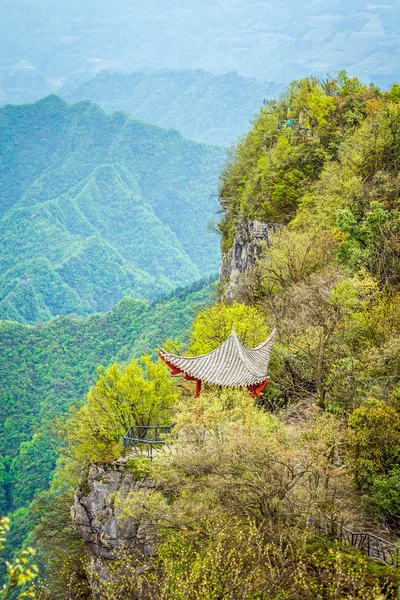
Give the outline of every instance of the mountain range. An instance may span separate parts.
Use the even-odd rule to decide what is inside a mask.
[[[248,130],[251,120],[258,112],[265,99],[278,95],[281,90],[280,86],[271,82],[261,83],[255,78],[240,77],[237,73],[232,72],[217,76],[200,69],[195,70],[150,69],[132,72],[108,71],[101,71],[93,77],[84,78],[76,76],[59,88],[58,94],[71,103],[90,98],[108,112],[123,111],[135,117],[167,128],[172,127],[177,129],[187,138],[210,144],[228,146],[235,142]]]
[[[292,0],[146,0],[117,0],[111,3],[106,0],[60,0],[56,3],[51,0],[0,0],[1,13],[7,16],[0,21],[0,95],[3,102],[27,102],[54,91],[76,73],[95,73],[104,69],[203,69],[217,75],[233,71],[244,77],[255,77],[262,81],[274,81],[282,84],[311,73],[322,76],[328,71],[332,73],[344,68],[363,80],[386,86],[399,76],[398,56],[400,47],[400,1],[371,0],[306,0],[300,4]]]
[[[219,239],[207,226],[215,217],[218,205],[216,195],[218,176],[225,155],[222,149],[186,140],[175,130],[167,130],[133,119],[121,112],[109,115],[89,100],[71,106],[56,96],[50,96],[31,105],[5,106],[0,111],[0,318],[26,322],[44,321],[61,314],[83,315],[109,309],[125,295],[150,299],[215,272],[219,263]]]

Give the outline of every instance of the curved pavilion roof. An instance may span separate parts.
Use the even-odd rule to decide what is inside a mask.
[[[186,375],[202,381],[221,386],[236,387],[253,386],[265,382],[268,378],[268,369],[271,352],[276,330],[273,330],[271,336],[263,343],[253,349],[246,348],[240,341],[234,331],[220,347],[206,354],[193,357],[182,356],[169,353],[160,348],[159,353],[161,357],[167,364],[171,365]]]

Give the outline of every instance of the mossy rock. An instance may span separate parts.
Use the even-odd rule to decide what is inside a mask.
[[[151,472],[151,463],[149,459],[142,457],[131,457],[127,462],[127,467],[132,471],[134,481],[138,481],[145,478],[150,476]]]

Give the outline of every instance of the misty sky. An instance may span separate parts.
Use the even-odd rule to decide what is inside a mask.
[[[146,67],[201,68],[217,74],[235,70],[241,75],[282,82],[313,72],[319,74],[344,68],[365,80],[374,79],[379,83],[394,80],[399,70],[400,30],[400,2],[354,0],[350,2],[319,0],[308,1],[206,0],[78,0],[1,0],[0,43],[0,73],[3,90],[11,85],[18,85],[19,78],[31,78],[33,87],[46,79],[55,85],[77,73],[116,68],[135,69]]]

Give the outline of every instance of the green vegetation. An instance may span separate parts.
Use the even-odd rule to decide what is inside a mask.
[[[224,247],[230,247],[235,220],[255,218],[267,222],[289,223],[296,215],[299,207],[304,207],[300,214],[303,218],[310,216],[314,207],[319,208],[311,223],[338,217],[338,209],[356,209],[355,202],[367,192],[366,200],[375,200],[373,190],[378,189],[385,195],[385,183],[376,180],[376,175],[388,177],[387,186],[391,186],[396,152],[396,131],[395,120],[400,108],[390,98],[374,86],[366,86],[342,72],[338,77],[322,83],[313,78],[292,83],[279,101],[270,101],[261,111],[252,129],[239,145],[222,176],[221,201],[225,211],[225,217],[221,226],[224,236]],[[324,196],[324,203],[316,197]]]
[[[394,570],[375,565],[348,547],[317,536],[305,524],[306,516],[344,509],[347,484],[341,467],[329,460],[329,452],[340,447],[343,439],[336,418],[324,414],[304,429],[300,437],[294,438],[289,428],[253,404],[245,393],[224,392],[225,402],[215,393],[202,397],[202,412],[199,420],[195,401],[180,416],[174,454],[153,463],[152,475],[160,485],[158,489],[115,499],[122,511],[122,519],[142,519],[151,524],[160,537],[160,547],[153,563],[154,569],[135,582],[131,580],[119,593],[112,584],[103,586],[106,599],[131,593],[146,580],[155,598],[203,600],[210,597],[243,599],[268,597],[272,599],[359,598],[395,598],[400,581]],[[243,409],[233,413],[228,410],[233,407]],[[230,408],[226,403],[227,395],[230,399]],[[206,425],[208,436],[202,435]]]
[[[399,197],[397,166],[400,107],[395,87],[387,93],[341,74],[322,83],[312,78],[293,83],[284,97],[263,107],[249,134],[241,141],[223,173],[221,187],[223,248],[229,249],[240,222],[256,219],[281,225],[253,270],[239,277],[231,306],[221,302],[199,314],[193,325],[191,351],[198,353],[217,347],[235,324],[242,339],[256,343],[276,324],[279,332],[271,365],[271,385],[266,390],[263,405],[268,408],[299,403],[311,412],[296,417],[294,427],[268,415],[245,396],[229,391],[208,390],[199,401],[184,398],[177,404],[175,452],[153,462],[152,475],[159,485],[157,489],[117,500],[126,518],[152,523],[160,544],[151,569],[140,580],[151,586],[155,598],[333,598],[397,598],[399,587],[398,574],[394,568],[375,565],[344,544],[334,543],[305,525],[329,518],[355,523],[360,530],[376,516],[398,533],[399,445],[399,320],[398,223]],[[110,580],[103,589],[106,599],[118,593]],[[134,586],[128,578],[123,593],[134,594]]]
[[[145,523],[156,549],[149,558],[121,553],[111,567],[109,578],[96,581],[104,600],[134,598],[145,588],[154,599],[171,600],[240,599],[300,600],[331,599],[396,600],[400,590],[399,568],[374,562],[348,544],[337,541],[336,523],[344,522],[356,530],[373,529],[398,541],[398,514],[400,415],[400,380],[399,361],[400,317],[397,215],[400,206],[397,171],[400,106],[396,85],[387,93],[342,74],[322,82],[312,78],[294,82],[282,98],[263,107],[249,134],[241,141],[223,173],[221,187],[223,248],[230,248],[238,224],[255,218],[280,224],[269,245],[262,246],[255,267],[238,277],[229,302],[222,298],[212,306],[203,306],[194,320],[188,347],[192,353],[206,352],[218,346],[234,326],[241,340],[250,346],[260,343],[276,325],[278,333],[270,366],[271,381],[262,400],[253,400],[246,391],[204,386],[201,398],[193,398],[193,384],[169,382],[164,365],[148,361],[101,371],[85,402],[58,424],[61,454],[50,490],[41,493],[21,518],[36,525],[34,538],[42,571],[43,598],[90,598],[90,577],[83,548],[69,519],[69,506],[79,478],[84,494],[89,461],[109,461],[119,454],[118,438],[129,419],[135,422],[175,421],[166,453],[160,453],[148,467],[128,461],[135,480],[151,475],[157,487],[111,496],[122,518]],[[135,301],[134,307],[141,307],[140,324],[157,318],[158,305]],[[0,473],[7,498],[7,479],[13,471],[6,463]],[[5,345],[10,348],[17,331],[35,328],[7,324],[14,329]],[[99,319],[113,319],[111,314],[83,321],[99,328]],[[127,359],[122,347],[109,362]],[[56,521],[61,542],[48,533]],[[148,398],[141,406],[140,391],[149,389]],[[174,339],[174,335],[164,327],[160,337]],[[59,544],[71,555],[66,565]],[[59,318],[54,324],[82,322]],[[155,391],[160,385],[165,390],[160,398]],[[173,298],[160,305],[166,310]]]
[[[330,540],[306,525],[311,515],[316,522],[320,517],[355,514],[359,507],[342,465],[337,460],[337,453],[343,445],[345,436],[341,423],[335,416],[322,413],[304,425],[299,435],[293,435],[293,429],[254,403],[247,393],[239,390],[213,390],[196,399],[184,393],[174,408],[176,423],[173,438],[174,450],[144,464],[143,459],[131,459],[126,467],[133,470],[135,479],[151,476],[157,483],[157,489],[118,494],[112,500],[120,512],[120,519],[144,523],[158,541],[157,551],[146,563],[146,569],[136,570],[144,561],[140,555],[122,551],[110,568],[110,576],[102,580],[94,579],[103,599],[139,598],[142,589],[148,590],[152,598],[170,600],[218,598],[293,600],[322,598],[381,599],[395,600],[398,594],[400,581],[395,569],[374,563],[350,547]],[[43,565],[47,588],[44,598],[61,598],[90,596],[88,585],[84,586],[85,559],[81,548],[79,570],[76,561],[67,566],[57,555]],[[67,433],[62,428],[66,454],[65,462],[59,466],[51,495],[62,481],[77,483],[80,469],[94,459],[102,439],[100,434],[91,455],[84,451],[86,443],[83,438],[74,436],[74,415]],[[47,531],[54,516],[54,506],[42,506],[41,523],[34,534],[40,557],[49,548]],[[101,418],[104,409],[90,402],[84,406],[95,420]],[[74,538],[64,524],[63,547],[74,548]],[[108,449],[115,447],[115,437],[108,440]],[[135,410],[137,399],[132,399],[131,408]],[[85,473],[81,485],[85,492]],[[96,393],[97,384],[88,395]],[[105,451],[102,462],[110,455]]]
[[[199,313],[193,325],[191,337],[190,350],[191,354],[198,355],[207,353],[221,345],[231,333],[233,327],[244,344],[250,347],[254,347],[266,339],[267,335],[267,329],[261,313],[256,307],[250,307],[237,303],[227,306],[225,304],[217,303]]]
[[[169,337],[175,345],[186,341],[189,328],[196,313],[210,301],[215,285],[201,282],[188,289],[182,289],[163,299],[153,302],[125,298],[109,313],[82,318],[60,317],[49,322],[31,326],[8,322],[0,322],[2,387],[0,405],[1,440],[0,461],[0,508],[11,517],[13,535],[7,542],[5,555],[8,560],[26,543],[30,531],[43,512],[42,506],[53,511],[53,521],[60,519],[63,525],[70,519],[65,514],[66,507],[71,505],[71,489],[61,484],[49,495],[40,492],[47,489],[52,479],[57,457],[58,442],[53,440],[52,425],[56,419],[69,411],[73,403],[78,412],[82,404],[76,400],[83,397],[96,378],[96,371],[99,365],[108,365],[116,361],[126,365],[132,358],[155,352],[155,347]],[[116,375],[122,372],[113,366],[108,372]],[[49,554],[57,554],[57,548],[53,546]],[[148,399],[157,399],[152,391]],[[60,506],[65,511],[60,515],[57,511]],[[74,543],[79,547],[79,541],[74,537]],[[159,412],[164,407],[158,405]],[[151,372],[155,369],[148,365]],[[45,559],[41,556],[41,564]]]
[[[28,548],[22,551],[20,555],[13,564],[7,563],[7,579],[0,591],[0,596],[1,600],[6,600],[16,588],[25,586],[37,577],[38,572],[36,566],[31,562],[35,553],[32,548]],[[4,550],[4,544],[6,540],[6,536],[9,530],[9,520],[6,517],[0,518],[0,551]],[[18,600],[25,598],[35,598],[33,587],[31,587],[17,596]]]
[[[137,121],[120,112],[110,116],[89,101],[70,106],[56,96],[51,96],[32,105],[3,107],[0,111],[0,238],[0,318],[26,323],[49,320],[53,316],[70,314],[83,315],[108,310],[124,296],[153,299],[181,285],[188,285],[215,272],[219,262],[218,237],[208,229],[208,222],[216,216],[217,204],[215,193],[218,173],[223,156],[222,150],[185,140],[176,131],[166,130]]]
[[[354,411],[349,419],[349,455],[351,459],[351,468],[358,486],[362,489],[368,489],[373,483],[377,476],[387,475],[400,463],[400,415],[394,408],[384,402],[373,399],[369,399],[359,408]]]
[[[131,426],[167,425],[171,423],[171,410],[178,397],[166,365],[159,359],[157,363],[152,362],[152,357],[147,355],[138,360],[134,360],[122,370],[115,363],[106,370],[99,370],[97,382],[87,395],[87,402],[70,417],[65,434],[68,444],[69,457],[74,450],[74,459],[78,465],[87,464],[93,461],[110,460],[121,456],[122,448],[119,442]]]
[[[363,503],[398,531],[397,504],[393,499],[398,488],[399,442],[399,383],[398,354],[400,329],[399,276],[399,196],[398,175],[400,106],[396,83],[388,93],[373,86],[366,86],[342,72],[335,78],[320,82],[313,78],[294,82],[282,98],[263,107],[253,128],[240,144],[222,176],[221,199],[225,212],[221,226],[224,248],[230,248],[237,223],[249,219],[279,222],[281,227],[253,271],[243,275],[235,289],[235,299],[262,312],[266,324],[278,326],[279,335],[271,368],[273,385],[266,390],[265,401],[296,402],[313,398],[323,410],[331,412],[348,424],[344,447],[355,487],[364,494]]]

